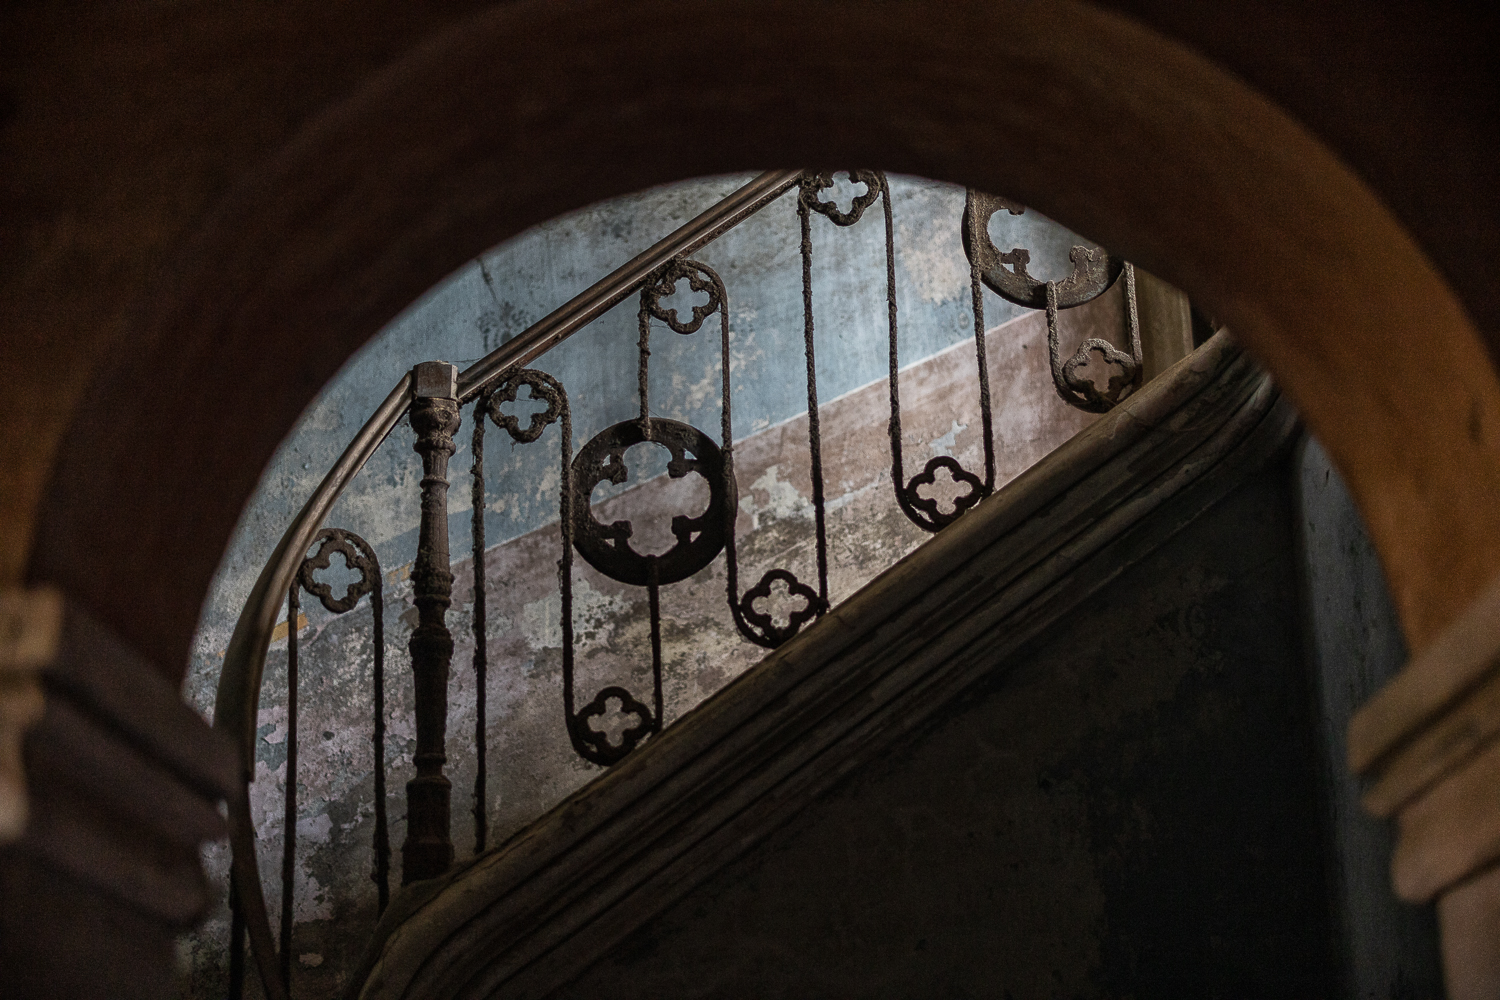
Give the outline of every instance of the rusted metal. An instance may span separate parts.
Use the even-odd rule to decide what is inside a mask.
[[[1133,267],[1125,264],[1127,328],[1131,354],[1126,354],[1107,341],[1091,337],[1081,343],[1074,354],[1066,360],[1062,360],[1058,324],[1058,284],[1049,281],[1045,288],[1050,369],[1055,388],[1061,398],[1070,405],[1087,412],[1104,413],[1117,405],[1141,384],[1143,361]],[[1081,367],[1091,363],[1095,353],[1104,364],[1119,368],[1119,374],[1110,376],[1104,389],[1100,390],[1093,379],[1078,372]]]
[[[538,370],[523,369],[506,372],[499,384],[482,398],[481,410],[521,445],[538,441],[548,425],[560,421],[560,458],[559,525],[562,549],[558,565],[562,626],[564,723],[575,752],[585,759],[606,767],[624,758],[643,739],[660,728],[662,698],[660,660],[660,627],[653,563],[647,562],[643,581],[650,589],[655,711],[640,702],[626,688],[616,685],[606,687],[580,709],[576,706],[572,587],[572,560],[578,529],[580,507],[584,518],[588,518],[588,497],[598,478],[585,490],[575,490],[576,464],[572,452],[571,414],[565,387],[551,375]],[[521,387],[527,386],[532,399],[546,402],[546,410],[532,414],[525,428],[513,415],[505,413],[501,404],[516,401]],[[607,733],[591,724],[608,716],[613,706],[615,713],[636,716],[637,723],[619,732],[620,744],[611,744]],[[482,502],[482,487],[476,485],[476,502]],[[629,421],[627,425],[640,431],[641,421]],[[622,467],[619,482],[628,475]]]
[[[724,312],[723,286],[717,275],[690,261],[672,261],[642,283],[639,311],[638,372],[639,418],[610,426],[586,443],[573,460],[564,515],[571,522],[566,540],[591,566],[612,579],[648,589],[654,708],[648,708],[620,685],[605,687],[584,709],[574,712],[574,672],[570,560],[564,559],[563,616],[567,624],[564,664],[565,705],[569,735],[577,753],[593,762],[607,767],[626,757],[644,738],[661,730],[663,711],[659,587],[685,579],[709,565],[725,546],[727,518],[737,496],[732,475],[718,446],[705,433],[683,422],[651,416],[649,398],[650,321],[655,316],[683,335],[696,332],[711,312]],[[623,486],[629,476],[624,454],[633,445],[651,441],[668,449],[671,456],[666,470],[673,479],[698,474],[708,484],[711,501],[701,515],[674,515],[670,525],[677,542],[661,555],[639,553],[630,543],[634,525],[623,519],[604,526],[594,516],[590,497],[601,481]],[[694,290],[709,292],[709,303],[694,307],[691,318],[683,321],[660,303],[685,278]],[[618,742],[592,723],[608,715],[612,703],[619,714],[633,716],[637,723],[618,731]]]
[[[547,426],[557,421],[566,407],[566,394],[560,382],[545,372],[525,369],[509,373],[486,398],[484,410],[496,425],[507,432],[514,442],[523,444],[537,441]],[[523,386],[529,389],[530,399],[546,402],[546,410],[531,414],[527,427],[521,428],[517,418],[503,411],[502,404],[517,401],[519,390]]]
[[[844,172],[852,184],[864,184],[866,190],[852,199],[851,207],[847,212],[839,210],[836,204],[821,199],[819,193],[834,186],[834,172],[805,172],[799,182],[799,205],[823,215],[836,225],[842,227],[852,226],[861,220],[866,209],[881,198],[886,186],[882,172],[870,170],[850,170]]]
[[[962,230],[963,245],[971,264],[977,268],[985,285],[1010,302],[1030,309],[1041,309],[1047,306],[1046,283],[1031,276],[1027,269],[1030,259],[1029,250],[1019,247],[1003,253],[994,245],[988,230],[989,220],[1002,209],[1013,215],[1024,214],[1024,206],[1011,200],[970,189],[967,194]],[[1072,269],[1068,277],[1056,284],[1058,309],[1065,309],[1084,304],[1107,291],[1122,273],[1124,261],[1100,249],[1076,246],[1069,253]]]
[[[413,600],[418,610],[418,623],[408,642],[414,676],[416,729],[415,776],[407,782],[408,832],[403,848],[403,884],[439,876],[451,865],[454,854],[450,836],[452,784],[444,774],[448,679],[454,640],[446,625],[446,612],[450,605],[453,576],[450,570],[447,503],[447,463],[455,448],[453,437],[460,424],[456,387],[457,367],[443,362],[426,362],[413,369],[414,396],[409,417],[417,438],[413,448],[423,460],[421,519],[417,556],[413,568]]]
[[[283,844],[281,874],[281,898],[278,958],[278,972],[283,989],[290,995],[294,924],[294,881],[296,854],[296,830],[298,763],[298,680],[299,658],[298,642],[299,594],[301,573],[288,592],[287,609],[288,613],[287,687],[288,695],[283,824]]]
[[[474,822],[474,851],[476,855],[485,849],[488,829],[486,801],[487,789],[487,688],[488,665],[486,601],[487,595],[485,518],[486,504],[484,456],[485,412],[489,405],[490,393],[482,393],[475,404],[473,414],[471,479],[472,603],[471,623],[474,646],[472,658],[476,689],[474,747],[476,766],[472,811]]]
[[[297,576],[301,588],[319,599],[325,609],[336,614],[349,613],[365,595],[369,595],[372,615],[372,692],[373,708],[372,745],[374,765],[374,858],[371,876],[377,887],[378,913],[383,913],[389,901],[389,869],[390,855],[386,793],[385,748],[383,586],[379,562],[373,547],[359,535],[344,529],[323,529],[317,534],[318,549],[303,561]],[[359,572],[359,579],[348,584],[342,597],[334,598],[330,585],[317,580],[315,574],[320,570],[330,568],[333,554],[341,554],[347,568]]]
[[[302,588],[317,598],[326,610],[338,614],[346,613],[354,608],[360,598],[368,594],[380,595],[381,581],[378,559],[372,547],[357,534],[343,529],[322,529],[314,539],[319,543],[316,551],[302,562],[297,576]],[[334,554],[342,556],[347,568],[359,572],[359,580],[348,583],[342,597],[334,598],[331,585],[316,579],[316,572],[330,568]]]
[[[721,449],[708,435],[686,423],[658,417],[650,419],[649,430],[643,420],[624,421],[607,428],[583,446],[573,462],[574,543],[579,553],[591,566],[612,579],[636,586],[647,586],[654,574],[660,586],[681,581],[709,565],[724,547],[726,509],[732,504],[733,481],[726,478]],[[650,441],[669,449],[668,475],[674,479],[696,474],[704,478],[711,492],[708,506],[699,516],[673,515],[670,526],[677,542],[663,554],[642,554],[632,547],[633,525],[629,520],[616,520],[607,525],[596,520],[589,502],[593,489],[603,481],[622,486],[629,476],[624,454],[631,446]]]
[[[893,213],[888,188],[882,175],[885,211],[889,345],[889,394],[891,410],[889,429],[892,463],[892,481],[898,505],[910,521],[929,532],[936,532],[950,524],[993,492],[995,481],[995,452],[985,337],[985,325],[980,265],[970,256],[970,293],[976,355],[985,475],[982,481],[951,456],[935,456],[927,462],[922,471],[908,480],[904,471],[899,383],[899,337],[895,286]],[[951,498],[952,511],[943,511],[936,497],[922,497],[922,489],[935,487],[939,470],[946,472],[953,482],[967,487],[967,491]]]
[[[775,648],[796,635],[804,625],[820,616],[827,608],[827,601],[810,587],[800,582],[790,570],[774,568],[765,572],[758,583],[744,594],[735,607],[737,617],[742,618],[748,627],[741,629],[752,633],[749,637],[756,641],[763,637],[762,645]],[[773,585],[779,582],[786,587],[789,595],[803,599],[803,607],[787,614],[787,624],[778,627],[770,615],[756,610],[756,603],[771,599]]]
[[[1001,253],[988,233],[989,220],[1001,210],[1020,216],[1026,208],[1009,199],[968,189],[962,226],[962,241],[974,276],[976,328],[981,325],[980,281],[1008,301],[1027,308],[1047,310],[1049,361],[1055,389],[1065,402],[1083,411],[1101,413],[1113,408],[1141,384],[1143,365],[1134,274],[1129,264],[1102,249],[1076,245],[1070,251],[1071,273],[1061,281],[1040,281],[1029,274],[1030,251],[1022,247]],[[1126,277],[1126,301],[1129,354],[1101,338],[1089,338],[1067,359],[1061,355],[1058,311],[1088,303],[1106,292],[1123,273]],[[1097,354],[1101,363],[1119,369],[1100,390],[1093,379],[1078,372]],[[981,497],[972,489],[963,500],[970,507]],[[983,371],[983,330],[977,333]],[[993,484],[991,475],[983,492],[986,496]],[[935,459],[925,472],[932,473],[937,467]],[[983,408],[988,420],[989,406]]]
[[[642,307],[650,317],[664,322],[675,332],[681,335],[691,335],[698,331],[707,317],[723,310],[725,295],[723,283],[717,274],[705,265],[685,259],[676,259],[656,272],[642,285]],[[687,279],[691,291],[704,293],[709,296],[707,303],[692,306],[690,319],[684,321],[679,318],[676,310],[664,307],[661,300],[675,293],[677,282]]]
[[[385,800],[383,655],[384,649],[382,579],[378,559],[372,547],[360,535],[341,529],[321,529],[314,538],[318,548],[302,560],[287,594],[287,682],[288,700],[281,878],[281,902],[277,969],[282,989],[290,994],[293,949],[296,852],[296,819],[298,808],[298,724],[301,590],[313,594],[330,613],[343,614],[352,610],[363,596],[371,595],[373,646],[375,801],[374,865],[371,876],[377,887],[379,913],[383,913],[389,901],[389,849],[387,812]],[[231,1000],[242,997],[245,918],[238,892],[231,886]],[[347,584],[343,595],[335,598],[331,585],[317,579],[316,574],[331,567],[334,554],[341,555],[347,568],[360,574],[356,580]]]
[[[739,591],[739,570],[735,536],[735,523],[738,510],[734,465],[730,327],[728,317],[728,295],[721,277],[708,266],[695,263],[715,282],[720,298],[721,400],[721,445],[724,456],[725,491],[731,499],[725,510],[726,589],[732,618],[742,636],[765,649],[778,647],[827,610],[827,553],[816,376],[810,296],[811,292],[809,210],[799,192],[798,208],[802,239],[804,314],[804,358],[809,406],[809,440],[810,474],[814,492],[816,570],[822,593],[801,582],[791,570],[777,566],[765,571],[757,584],[741,595]],[[777,625],[771,616],[756,609],[757,602],[770,600],[773,586],[779,582],[787,588],[789,596],[802,598],[803,606],[789,614],[785,625]]]
[[[815,547],[820,610],[828,606],[826,523],[826,502],[821,449],[821,428],[817,389],[815,325],[812,286],[812,262],[811,211],[817,211],[839,226],[851,226],[860,219],[868,202],[856,197],[848,213],[840,212],[818,198],[818,192],[832,185],[831,174],[809,174],[804,176],[799,192],[798,202],[804,330],[804,352],[808,405],[807,416]],[[866,197],[879,194],[879,185],[866,178]],[[851,179],[858,172],[850,172]]]

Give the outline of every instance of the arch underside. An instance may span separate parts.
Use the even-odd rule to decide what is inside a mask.
[[[1230,73],[1138,23],[1085,3],[887,3],[874,16],[865,4],[728,0],[706,9],[674,0],[586,3],[517,2],[486,10],[423,43],[312,120],[268,161],[250,169],[176,251],[174,265],[130,306],[134,319],[72,418],[31,536],[30,577],[58,585],[165,671],[180,679],[200,604],[244,502],[278,442],[336,368],[403,308],[468,259],[527,227],[584,204],[680,178],[771,166],[874,167],[946,180],[1016,198],[1184,289],[1253,352],[1343,472],[1377,546],[1412,649],[1419,651],[1481,591],[1499,564],[1500,385],[1480,337],[1450,288],[1380,199],[1319,140]]]
[[[1311,135],[1228,73],[1131,21],[1084,4],[884,5],[878,18],[828,4],[837,39],[811,28],[803,5],[725,2],[705,11],[659,0],[647,4],[503,5],[429,41],[314,122],[222,203],[183,250],[171,275],[146,298],[134,336],[83,407],[63,448],[33,547],[32,576],[60,583],[160,662],[181,669],[199,602],[236,516],[272,449],[308,400],[345,358],[418,294],[486,247],[570,207],[670,180],[771,163],[870,164],[1007,193],[1172,281],[1219,318],[1264,362],[1347,476],[1380,551],[1411,642],[1419,648],[1489,579],[1500,543],[1491,496],[1500,495],[1500,388],[1478,336],[1449,289],[1379,200]],[[712,53],[712,58],[642,60],[642,52]]]

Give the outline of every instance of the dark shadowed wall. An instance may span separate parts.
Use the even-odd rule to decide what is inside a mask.
[[[1325,808],[1320,682],[1311,665],[1345,669],[1333,656],[1308,655],[1309,619],[1299,550],[1334,564],[1349,554],[1299,545],[1299,463],[1284,459],[1263,472],[1108,587],[1081,614],[995,667],[990,680],[927,731],[854,777],[586,971],[561,997],[995,997],[1439,997],[1429,938],[1409,916],[1372,973],[1351,967],[1352,938],[1370,939],[1370,912],[1387,902],[1349,878],[1373,879],[1368,860],[1338,854],[1369,849],[1348,827],[1369,821]],[[1351,508],[1323,495],[1316,513],[1326,533],[1362,538]],[[1385,605],[1372,608],[1375,642],[1400,642]],[[1344,911],[1356,897],[1366,901],[1364,923]],[[1386,989],[1365,991],[1382,974]]]

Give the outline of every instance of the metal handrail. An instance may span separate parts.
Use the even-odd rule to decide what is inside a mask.
[[[234,738],[240,746],[245,793],[229,806],[234,880],[264,985],[271,1000],[283,1000],[256,859],[248,803],[248,784],[254,774],[254,743],[265,661],[280,605],[306,552],[338,497],[407,412],[412,398],[411,373],[405,375],[358,432],[287,529],[253,587],[226,650],[215,702],[214,726]],[[652,272],[676,257],[697,251],[796,185],[803,170],[778,170],[764,172],[459,374],[458,391],[461,404],[472,400],[510,369],[526,364],[543,354],[629,296]]]

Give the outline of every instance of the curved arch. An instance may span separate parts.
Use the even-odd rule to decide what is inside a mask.
[[[1448,287],[1380,201],[1325,148],[1269,102],[1212,64],[1131,21],[1085,4],[1018,2],[825,4],[822,31],[810,30],[807,4],[734,0],[706,8],[679,0],[511,4],[485,12],[418,49],[321,117],[229,198],[184,249],[174,277],[153,292],[130,343],[70,430],[39,527],[31,570],[100,610],[147,654],[180,670],[202,595],[240,507],[282,433],[342,361],[419,293],[487,246],[579,204],[678,178],[774,163],[868,163],[1011,194],[1184,287],[1229,324],[1272,370],[1347,476],[1379,547],[1412,644],[1419,647],[1490,577],[1500,554],[1492,497],[1500,494],[1500,387],[1477,335]]]

